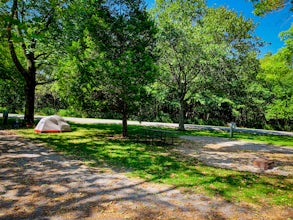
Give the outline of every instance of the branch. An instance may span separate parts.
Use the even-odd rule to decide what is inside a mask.
[[[44,28],[39,30],[40,31],[36,31],[36,35],[38,35],[44,31],[48,29],[49,25],[52,23],[54,14],[55,13],[55,9],[53,8],[52,8],[44,19],[44,21],[46,21]]]
[[[14,0],[13,3],[11,10],[11,19],[8,23],[7,28],[7,37],[10,53],[13,61],[15,65],[18,70],[23,76],[23,77],[27,79],[29,77],[27,72],[25,68],[22,65],[19,60],[15,51],[14,42],[13,44],[12,35],[12,21],[14,18],[16,14],[18,1],[16,0]]]
[[[42,53],[38,55],[35,57],[35,61],[36,60],[42,56],[43,56],[47,55],[46,58],[48,57],[48,54],[49,53]]]
[[[43,85],[52,83],[58,80],[59,79],[52,79],[47,81],[41,82],[37,82],[36,85]]]
[[[168,64],[171,71],[171,73],[173,77],[173,78],[177,83],[178,85],[180,82],[180,78],[176,73],[175,67],[171,64],[169,62]]]
[[[169,83],[159,77],[158,78],[157,80],[159,80],[157,81],[169,88],[172,89],[176,90],[177,88],[177,87],[172,85],[172,82],[169,82]]]
[[[45,56],[44,59],[46,59],[52,54],[45,53],[38,55],[35,59],[35,60],[41,56]],[[41,62],[35,66],[37,67],[35,68],[39,69],[42,65],[47,64],[45,62]]]
[[[23,35],[22,35],[21,31],[20,31],[18,26],[16,26],[16,30],[18,37],[22,39],[21,42],[21,46],[23,50],[25,57],[28,58],[27,49],[27,47],[23,39]],[[17,9],[16,7],[14,15],[17,20],[20,21],[17,11],[18,7]],[[16,2],[17,5],[17,0],[13,1]]]

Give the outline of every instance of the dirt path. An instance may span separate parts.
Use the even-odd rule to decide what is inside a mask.
[[[39,144],[35,144],[23,138],[13,135],[4,135],[0,135],[0,219],[69,219],[185,219],[283,219],[287,219],[292,212],[278,209],[277,213],[273,208],[257,210],[251,207],[233,204],[218,198],[211,198],[196,194],[185,194],[171,186],[154,184],[138,179],[129,178],[123,173],[116,172],[110,169],[100,168],[89,168],[81,162],[55,152]]]
[[[206,164],[212,166],[242,171],[247,171],[259,173],[262,172],[267,174],[282,175],[288,176],[289,175],[293,175],[293,148],[287,147],[279,147],[272,145],[254,143],[236,140],[230,140],[226,138],[199,136],[182,136],[181,139],[188,141],[181,144],[179,148],[175,148],[177,152],[196,158]],[[259,158],[264,158],[269,161],[273,162],[272,168],[267,170],[263,170],[253,165],[253,161]]]

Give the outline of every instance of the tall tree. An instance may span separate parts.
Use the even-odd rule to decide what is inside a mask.
[[[159,0],[154,11],[154,16],[157,18],[159,30],[159,40],[158,47],[161,52],[159,63],[161,70],[161,74],[160,81],[166,85],[169,89],[177,94],[177,100],[179,104],[179,129],[184,131],[184,122],[187,108],[187,104],[195,95],[207,89],[211,90],[215,93],[225,96],[217,100],[223,100],[237,95],[236,91],[239,87],[236,81],[246,71],[254,67],[254,64],[248,62],[253,60],[256,64],[256,58],[252,59],[255,48],[255,39],[253,35],[254,26],[251,20],[245,20],[244,16],[239,17],[234,13],[224,8],[210,9],[205,9],[204,1],[185,1],[181,0],[173,1],[167,1]]]
[[[100,74],[96,77],[103,83],[99,86],[107,99],[108,104],[112,105],[114,110],[122,115],[123,133],[124,138],[128,135],[127,121],[130,113],[139,110],[138,105],[143,96],[146,85],[154,81],[156,70],[154,63],[154,49],[156,29],[153,22],[146,11],[146,6],[142,0],[110,0],[106,3],[110,11],[110,16],[107,21],[109,25],[102,35],[107,36],[104,43],[99,46],[100,51],[103,55],[103,60],[102,65],[104,74]],[[100,41],[100,34],[96,34],[94,30],[90,30],[95,41]]]
[[[35,0],[26,1],[11,0],[7,1],[1,1],[0,12],[1,19],[5,25],[6,29],[6,36],[11,56],[16,68],[23,77],[25,84],[25,123],[32,125],[34,121],[35,88],[38,83],[37,80],[37,72],[41,73],[42,67],[46,62],[48,57],[52,54],[50,47],[52,46],[53,42],[58,40],[57,38],[58,28],[62,28],[57,23],[56,14],[59,13],[62,8],[66,7],[65,1],[52,0],[48,1]]]
[[[71,92],[67,97],[70,103],[85,111],[92,116],[98,115],[96,111],[108,111],[122,116],[123,126],[123,136],[128,136],[127,122],[129,115],[139,111],[139,104],[143,98],[145,86],[153,81],[156,73],[156,68],[153,61],[155,57],[153,50],[155,42],[154,36],[156,31],[153,21],[150,19],[143,0],[108,0],[104,1],[94,0],[84,0],[82,5],[74,3],[70,5],[70,10],[76,15],[66,21],[66,29],[70,30],[65,38],[70,39],[71,44],[67,45],[68,52],[62,60],[62,67],[60,72],[68,72],[58,84],[65,83],[58,89],[67,90],[63,93]]]
[[[186,102],[194,89],[196,82],[200,81],[200,76],[205,72],[202,64],[200,61],[203,55],[202,48],[199,43],[199,35],[195,35],[198,23],[203,15],[205,7],[204,1],[200,1],[194,0],[190,1],[176,0],[178,1],[162,0],[158,0],[152,14],[156,19],[159,30],[158,37],[158,49],[160,52],[159,64],[161,73],[160,76],[160,82],[164,84],[170,91],[175,92],[179,103],[179,129],[184,131],[184,122],[185,118]]]
[[[282,48],[274,55],[268,54],[261,60],[261,64],[262,70],[258,75],[259,79],[264,82],[263,83],[264,88],[270,91],[271,95],[267,98],[266,115],[266,119],[275,121],[279,126],[278,128],[284,128],[284,126],[293,126],[289,124],[293,119],[293,53],[293,26],[291,26],[289,30],[281,33],[281,37],[285,42],[285,46]]]
[[[257,58],[257,48],[261,43],[258,38],[254,36],[254,30],[255,26],[252,20],[246,19],[242,16],[238,16],[234,12],[230,11],[223,7],[215,9],[213,8],[208,9],[206,14],[202,20],[203,26],[199,29],[202,36],[202,44],[204,47],[204,53],[206,54],[205,61],[207,65],[207,71],[205,75],[206,81],[204,84],[206,89],[211,90],[210,92],[216,96],[218,101],[218,106],[222,108],[223,114],[220,116],[227,122],[236,120],[238,113],[246,103],[245,101],[247,92],[248,85],[254,77],[259,65]]]
[[[64,39],[61,46],[62,48],[61,55],[56,58],[55,62],[58,67],[54,72],[55,77],[59,80],[52,85],[52,90],[57,93],[64,103],[69,105],[69,110],[73,109],[79,116],[81,112],[82,115],[92,117],[99,116],[99,112],[101,105],[100,96],[100,92],[96,92],[99,88],[100,82],[97,78],[101,74],[102,68],[102,64],[101,63],[104,59],[103,55],[107,47],[105,43],[109,37],[106,30],[110,24],[109,20],[110,16],[109,10],[106,4],[106,0],[71,0],[70,3],[66,9],[62,14],[62,39]]]

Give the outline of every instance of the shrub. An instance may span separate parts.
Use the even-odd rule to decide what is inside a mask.
[[[2,113],[6,110],[8,109],[5,107],[0,107],[0,112]]]
[[[45,107],[47,108],[43,108],[36,110],[37,114],[44,115],[52,115],[56,114],[57,110],[53,108]]]

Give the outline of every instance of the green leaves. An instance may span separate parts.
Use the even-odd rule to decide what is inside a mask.
[[[285,40],[286,46],[280,49],[276,54],[272,55],[267,55],[261,60],[261,64],[262,70],[258,75],[259,79],[264,80],[264,85],[270,92],[270,100],[268,100],[268,104],[266,107],[266,116],[267,120],[273,120],[282,121],[286,124],[293,119],[292,113],[293,111],[293,76],[292,61],[293,53],[291,48],[292,44],[290,36],[293,36],[293,28],[291,27],[288,31],[281,33]]]
[[[259,16],[263,16],[273,11],[276,11],[282,9],[288,5],[290,5],[290,9],[292,12],[293,8],[292,5],[292,1],[288,0],[248,0],[253,3],[254,7],[255,8],[254,13]]]
[[[153,51],[154,50],[156,29],[146,10],[142,0],[130,1],[126,0],[120,1],[113,0],[105,1],[96,1],[84,0],[81,7],[80,0],[75,0],[69,7],[64,20],[65,36],[68,41],[65,46],[68,53],[64,57],[65,63],[64,68],[61,72],[68,74],[68,78],[61,81],[63,85],[70,82],[69,86],[65,87],[59,87],[68,97],[74,96],[74,98],[70,98],[70,104],[82,109],[92,116],[97,115],[97,111],[118,113],[127,118],[130,113],[137,110],[140,104],[141,100],[146,101],[142,98],[146,85],[153,82],[156,72],[156,68],[154,64],[155,55]],[[83,91],[82,95],[79,91]],[[71,91],[70,95],[67,94]]]
[[[0,83],[0,105],[5,107],[10,111],[8,112],[21,111],[23,107],[23,105],[24,93],[22,89],[24,84],[23,79],[19,73],[18,72],[11,59],[10,54],[7,43],[1,39],[0,42],[0,76],[1,74]]]
[[[223,7],[217,8],[208,8],[204,5],[204,1],[157,1],[157,7],[152,10],[153,16],[156,20],[159,29],[157,49],[160,53],[159,63],[161,71],[159,81],[166,85],[170,93],[173,92],[180,107],[179,127],[183,127],[184,120],[181,116],[186,115],[187,105],[197,94],[208,93],[216,96],[217,103],[221,106],[220,99],[229,100],[228,102],[224,102],[229,112],[225,112],[225,116],[232,115],[233,110],[231,106],[242,106],[239,99],[239,94],[244,92],[246,88],[243,84],[248,75],[256,69],[258,63],[256,59],[256,47],[258,44],[258,39],[254,37],[254,30],[255,26],[251,20],[247,20],[243,17]],[[231,121],[233,116],[224,119]],[[238,110],[235,107],[234,112]]]

